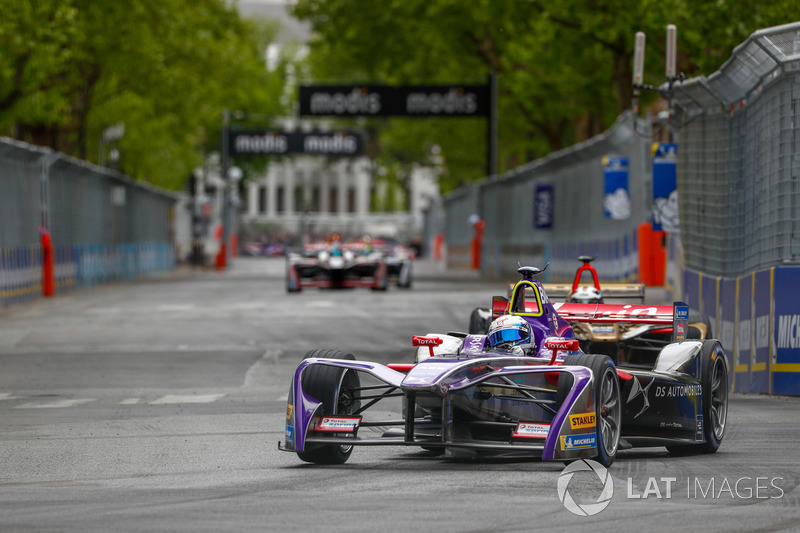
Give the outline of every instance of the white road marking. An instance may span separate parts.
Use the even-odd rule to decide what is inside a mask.
[[[260,374],[265,374],[268,370],[270,364],[275,362],[282,352],[281,350],[277,350],[267,349],[261,357],[252,365],[247,370],[241,387],[245,388],[254,386],[264,376],[259,377]]]
[[[192,395],[166,395],[150,403],[150,405],[167,404],[203,403],[211,403],[225,396],[227,394],[224,393],[220,394]]]
[[[318,300],[316,301],[310,301],[305,304],[307,307],[318,308],[332,308],[337,304],[333,301],[329,300]]]
[[[276,401],[280,401],[285,402],[283,401],[288,401],[288,393],[282,395],[277,398],[276,397]]]
[[[138,403],[140,399],[138,398],[130,398],[120,401],[120,405],[133,405]]]
[[[226,305],[223,307],[227,310],[254,310],[267,309],[267,304],[263,302],[240,302]]]
[[[158,311],[177,312],[185,311],[189,311],[195,308],[195,304],[164,304],[166,305],[161,305],[157,307]]]
[[[12,393],[0,393],[0,400],[8,400],[20,398],[20,397],[12,395],[14,394]]]
[[[96,401],[95,399],[63,399],[48,403],[28,403],[17,406],[16,408],[21,409],[55,408],[62,408],[75,406],[85,404]]]
[[[117,307],[97,307],[93,308],[86,309],[86,313],[93,314],[100,314],[104,315],[109,314],[118,314],[121,312],[121,308]]]

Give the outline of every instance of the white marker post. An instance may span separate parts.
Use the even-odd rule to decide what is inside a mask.
[[[645,33],[640,31],[636,33],[635,38],[634,60],[633,69],[633,110],[638,116],[639,108],[639,99],[640,89],[643,84],[644,66],[645,44],[646,38]]]

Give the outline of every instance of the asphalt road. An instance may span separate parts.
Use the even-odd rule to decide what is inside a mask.
[[[276,450],[283,433],[289,377],[307,350],[322,347],[346,349],[361,358],[384,362],[408,362],[412,356],[411,335],[466,329],[470,310],[505,290],[503,286],[479,281],[472,272],[445,272],[431,262],[417,263],[414,288],[377,293],[367,290],[285,293],[282,259],[239,259],[228,272],[184,270],[151,280],[101,286],[0,310],[0,531],[465,531],[598,530],[795,531],[800,530],[800,465],[795,448],[800,438],[797,398],[731,395],[728,432],[718,454],[696,457],[670,457],[664,448],[623,451],[610,470],[614,494],[605,510],[587,518],[570,513],[559,500],[557,485],[564,464],[535,461],[456,462],[410,448],[357,448],[345,466],[321,467],[304,464],[293,454]],[[577,473],[569,485],[570,495],[581,505],[595,502],[602,484],[594,473]]]

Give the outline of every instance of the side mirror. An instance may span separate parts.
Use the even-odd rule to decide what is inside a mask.
[[[428,346],[430,355],[432,358],[434,355],[434,347],[441,345],[443,343],[443,339],[436,337],[414,336],[412,338],[412,345],[416,347],[423,346]]]
[[[546,339],[544,344],[545,348],[552,351],[552,356],[550,361],[548,364],[552,365],[556,361],[557,352],[560,350],[565,350],[574,351],[579,349],[579,341],[575,339],[553,338],[551,339]]]

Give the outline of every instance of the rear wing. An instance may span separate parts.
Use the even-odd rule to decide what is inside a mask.
[[[643,304],[645,296],[645,285],[642,283],[611,283],[603,285],[601,292],[604,299],[613,299],[617,298],[637,301]],[[543,283],[542,285],[548,297],[552,299],[567,299],[574,292],[570,284],[554,283]],[[508,295],[509,299],[515,283],[510,283],[508,287]]]
[[[645,296],[645,286],[641,283],[623,284],[625,283],[608,283],[603,285],[601,292],[603,299],[614,298],[621,298],[637,300],[643,304]],[[566,299],[574,292],[572,286],[568,284],[556,284],[548,283],[543,286],[549,298]]]
[[[683,302],[674,302],[674,305],[624,305],[602,304],[556,303],[552,305],[561,317],[570,322],[605,323],[624,323],[672,326],[673,340],[684,340],[688,331],[689,313],[688,305]]]
[[[670,305],[632,305],[572,303],[553,303],[553,306],[561,317],[570,322],[607,323],[618,323],[623,322],[628,323],[672,325],[674,321],[674,307]]]

